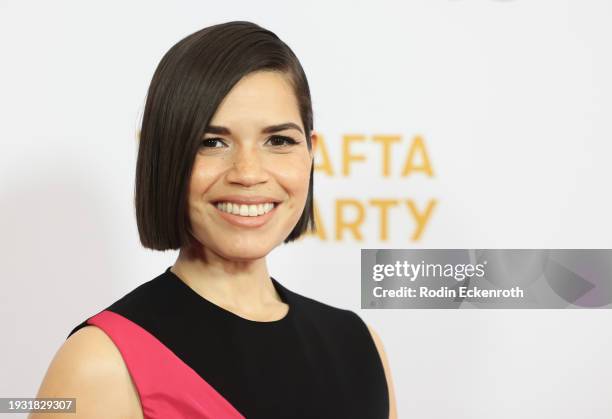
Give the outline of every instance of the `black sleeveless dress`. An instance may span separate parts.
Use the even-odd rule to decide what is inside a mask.
[[[248,320],[220,307],[199,295],[168,268],[164,273],[137,287],[100,312],[79,324],[69,333],[68,337],[84,326],[95,325],[104,330],[119,349],[138,391],[145,418],[230,418],[267,419],[314,418],[389,419],[389,397],[383,366],[372,337],[366,325],[355,312],[331,306],[290,291],[273,278],[271,279],[283,302],[289,305],[289,311],[282,319],[266,322]]]

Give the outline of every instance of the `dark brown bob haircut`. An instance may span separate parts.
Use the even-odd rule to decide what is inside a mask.
[[[204,28],[182,39],[163,56],[153,76],[147,94],[140,133],[135,180],[135,211],[140,240],[144,247],[155,250],[175,250],[195,243],[187,210],[189,185],[193,164],[206,128],[220,103],[238,81],[250,73],[262,70],[281,72],[288,77],[296,96],[309,151],[311,150],[311,132],[313,128],[313,116],[310,92],[306,76],[298,59],[290,48],[272,32],[248,21],[231,21]],[[310,174],[309,190],[304,210],[292,232],[284,239],[284,243],[292,242],[308,231],[315,231],[313,208],[313,167]]]

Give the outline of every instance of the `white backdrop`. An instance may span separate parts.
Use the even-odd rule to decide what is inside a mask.
[[[174,263],[177,252],[150,252],[139,245],[133,208],[133,183],[137,145],[136,137],[149,81],[162,55],[181,38],[205,26],[230,20],[250,20],[276,32],[298,55],[308,76],[313,96],[315,129],[323,135],[334,175],[316,171],[315,195],[327,236],[279,247],[269,257],[270,273],[288,288],[332,305],[355,310],[379,332],[385,344],[395,383],[400,418],[611,418],[612,311],[604,310],[360,310],[360,248],[612,248],[611,148],[612,75],[612,3],[606,0],[423,0],[401,2],[382,1],[236,2],[55,2],[0,1],[0,112],[2,116],[0,170],[2,286],[0,296],[0,325],[3,335],[0,357],[0,397],[33,397],[52,357],[74,326]],[[415,135],[421,136],[434,176],[416,172],[402,178],[400,173]],[[335,208],[344,198],[357,202],[342,215],[348,220],[364,209],[360,239],[347,231],[337,238]],[[405,203],[409,199],[421,210],[433,199],[437,202],[418,240],[410,239],[416,225]],[[349,135],[363,136],[350,150],[366,158],[350,164],[350,175],[342,176],[342,142]],[[388,213],[388,237],[382,241],[380,214],[370,199],[397,199],[402,203]],[[372,139],[380,135],[395,135],[401,138],[392,148],[388,177],[382,176],[382,147]]]

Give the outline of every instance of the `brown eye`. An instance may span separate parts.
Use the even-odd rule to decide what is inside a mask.
[[[201,147],[208,148],[220,148],[224,146],[222,145],[220,146],[216,145],[223,142],[220,138],[207,138],[201,141]]]
[[[290,137],[284,136],[277,135],[270,137],[269,141],[271,142],[273,146],[278,146],[280,147],[294,145],[299,143],[299,142]]]

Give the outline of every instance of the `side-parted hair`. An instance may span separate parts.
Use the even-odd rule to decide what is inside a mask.
[[[135,211],[140,241],[145,248],[156,250],[175,250],[194,242],[187,208],[189,183],[194,162],[206,128],[220,103],[238,81],[251,72],[263,70],[280,72],[288,77],[296,96],[309,151],[311,150],[311,132],[313,128],[313,116],[310,92],[306,76],[299,61],[291,49],[272,32],[248,21],[231,21],[204,28],[180,40],[162,58],[153,76],[148,90],[140,134],[135,177]],[[284,239],[284,243],[292,242],[308,231],[315,231],[313,207],[313,165],[311,169],[308,194],[304,210],[292,232]]]

